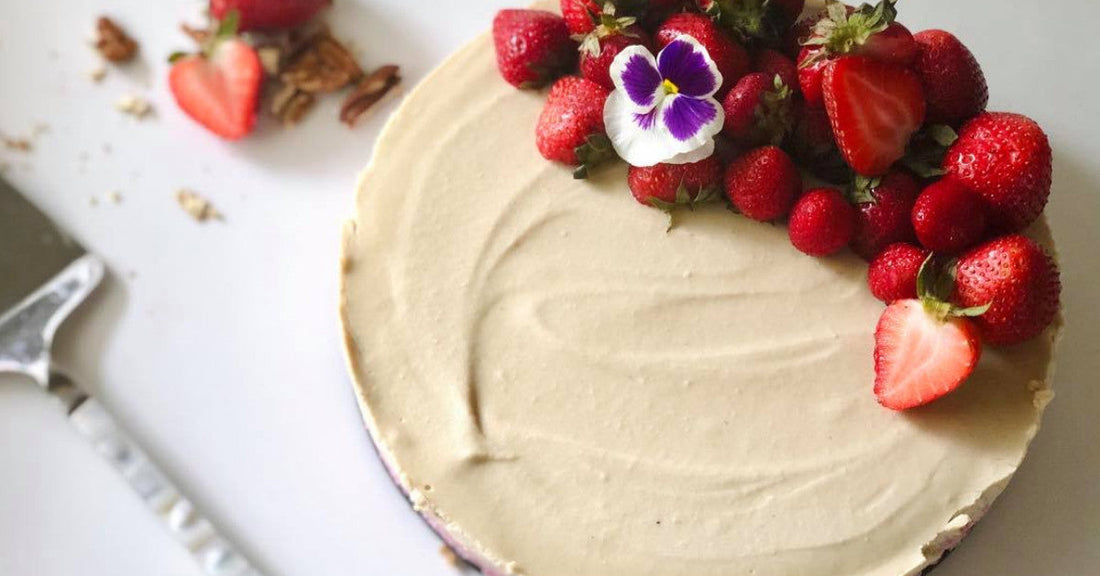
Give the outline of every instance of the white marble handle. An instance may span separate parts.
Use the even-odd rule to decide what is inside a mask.
[[[208,576],[262,576],[192,505],[119,426],[99,402],[92,398],[85,398],[70,414],[70,421],[125,478],[181,545],[189,550]]]

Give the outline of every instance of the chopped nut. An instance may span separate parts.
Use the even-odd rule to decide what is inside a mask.
[[[101,17],[97,20],[96,29],[97,37],[95,43],[96,49],[109,61],[116,63],[123,63],[132,60],[138,51],[138,44],[130,37],[117,24],[107,17]]]
[[[340,118],[342,122],[353,127],[369,110],[400,84],[400,68],[395,65],[387,65],[379,68],[360,81],[352,92],[345,100],[341,108]]]
[[[292,59],[281,74],[281,79],[299,90],[313,94],[334,92],[343,88],[362,77],[364,73],[351,54],[326,31],[315,36],[303,51]]]
[[[278,76],[281,68],[282,58],[282,49],[276,46],[262,46],[257,48],[257,54],[260,60],[263,70],[270,76]]]
[[[463,570],[466,566],[466,564],[451,547],[446,544],[442,544],[439,550],[439,553],[447,564],[456,569]]]
[[[88,76],[91,81],[95,83],[99,83],[103,81],[107,74],[107,68],[103,64],[99,64],[88,72]]]
[[[297,124],[312,107],[315,102],[315,97],[311,94],[302,91],[289,84],[285,84],[275,95],[272,100],[272,112],[286,125],[292,125]]]
[[[184,23],[179,26],[183,33],[188,36],[197,44],[202,45],[210,38],[211,33],[209,30],[196,28]]]
[[[215,209],[210,202],[196,193],[185,189],[177,190],[176,197],[177,201],[181,208],[186,212],[194,219],[199,222],[205,222],[209,220],[224,220],[223,215]]]
[[[18,152],[29,152],[33,149],[33,145],[30,139],[27,138],[11,137],[0,135],[0,140],[2,140],[4,147],[10,150]]]
[[[139,120],[142,120],[154,112],[150,103],[141,97],[132,95],[125,95],[116,102],[116,107],[119,111],[132,116]]]

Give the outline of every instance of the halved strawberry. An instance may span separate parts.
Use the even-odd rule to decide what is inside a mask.
[[[825,103],[838,145],[846,161],[856,172],[865,176],[877,176],[887,172],[892,164],[903,157],[910,139],[923,123],[926,106],[919,78],[907,68],[862,57],[844,57],[834,62],[826,68],[823,81]]]
[[[897,300],[888,307],[881,316],[875,332],[875,379],[874,392],[880,404],[893,410],[905,410],[927,404],[955,390],[971,375],[981,355],[981,344],[976,326],[968,318],[950,317],[941,320],[930,314],[919,299]]]
[[[169,87],[181,109],[206,128],[225,139],[234,140],[249,135],[255,124],[263,73],[261,62],[255,50],[245,42],[234,37],[235,23],[230,21],[228,25],[224,23],[216,38],[212,39],[202,54],[173,56],[169,77]]]
[[[894,410],[905,410],[929,403],[958,388],[972,373],[981,356],[981,341],[979,328],[970,318],[982,315],[989,309],[988,305],[970,308],[959,308],[948,302],[955,288],[954,265],[939,266],[933,256],[928,256],[920,268],[917,278],[917,299],[896,300],[884,311],[876,328],[874,356],[876,377],[874,392],[880,404]]]

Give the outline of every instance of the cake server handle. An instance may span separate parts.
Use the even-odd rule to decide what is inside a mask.
[[[55,373],[50,375],[48,390],[64,404],[71,423],[92,445],[97,452],[113,465],[148,506],[161,520],[171,535],[190,552],[207,576],[263,576],[194,506],[119,425],[103,405],[80,390],[65,376]]]

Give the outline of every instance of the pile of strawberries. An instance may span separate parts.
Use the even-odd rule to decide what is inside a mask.
[[[608,70],[617,54],[631,44],[659,50],[682,34],[694,37],[707,51],[725,80],[716,97],[723,103],[725,122],[714,156],[694,163],[630,167],[628,181],[633,196],[642,204],[668,210],[725,196],[734,211],[759,222],[787,222],[792,245],[808,255],[825,258],[848,247],[870,262],[868,281],[873,294],[888,304],[875,333],[875,394],[882,405],[898,411],[926,404],[959,387],[976,368],[983,344],[1010,346],[1038,336],[1052,323],[1060,307],[1060,280],[1055,261],[1022,232],[1040,217],[1051,190],[1052,152],[1046,135],[1035,122],[1019,114],[987,112],[988,90],[982,70],[970,50],[948,31],[928,30],[913,34],[896,19],[895,0],[854,7],[830,0],[823,11],[804,15],[803,0],[561,0],[562,16],[539,10],[501,10],[492,29],[502,78],[521,89],[552,85],[536,129],[537,147],[545,158],[577,167],[577,178],[615,155],[604,132],[604,104],[614,87]]]

